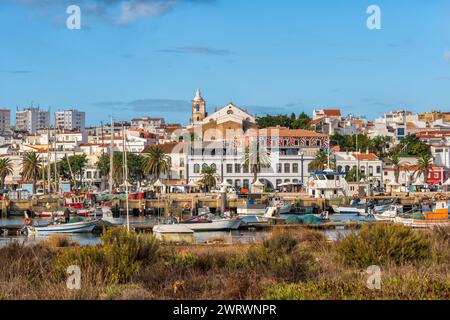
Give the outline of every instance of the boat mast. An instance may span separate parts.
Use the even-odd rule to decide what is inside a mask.
[[[50,194],[51,184],[51,176],[50,178],[51,173],[50,154],[50,127],[48,127],[47,130],[48,147],[47,148],[47,183],[48,191]],[[44,191],[45,193],[45,189],[44,187]]]
[[[56,144],[57,138],[57,130],[55,125],[54,140],[53,146],[54,150],[54,170],[55,182],[55,186],[54,193],[60,192],[59,191],[59,182],[57,170],[57,155],[56,150],[57,142]]]
[[[112,194],[113,188],[113,156],[114,138],[114,119],[115,118],[111,117],[111,133],[110,138],[111,136],[110,147],[110,159],[109,186],[109,193]]]
[[[127,142],[125,131],[124,124],[122,124],[123,132],[123,145],[124,163],[124,181],[125,185],[126,201],[126,206],[127,226],[127,230],[129,233],[130,229],[129,208],[129,196],[128,181],[128,177],[127,156],[126,142]]]

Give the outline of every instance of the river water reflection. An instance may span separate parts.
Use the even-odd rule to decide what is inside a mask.
[[[261,241],[270,236],[270,231],[246,230],[235,230],[237,231],[196,232],[194,235],[197,243],[204,243],[216,240],[228,243],[251,243]],[[48,239],[49,235],[33,235],[29,236],[23,235],[2,235],[0,238],[0,246],[4,246],[14,241],[25,244],[34,244],[43,240]],[[91,233],[85,234],[65,234],[72,240],[77,242],[81,245],[99,244],[101,241],[99,235]],[[338,221],[373,222],[375,219],[355,216],[357,215],[330,215],[330,221]],[[157,218],[152,216],[144,217],[130,217],[130,224],[147,225],[152,225],[157,223]],[[350,231],[340,228],[333,230],[328,230],[324,231],[325,236],[331,240],[335,240],[341,236],[344,236]],[[10,225],[23,225],[23,217],[0,218],[0,227]],[[36,219],[39,224],[46,224],[49,219]],[[283,217],[289,217],[289,215],[283,215]]]

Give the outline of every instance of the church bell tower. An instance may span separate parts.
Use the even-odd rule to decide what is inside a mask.
[[[205,119],[207,115],[206,110],[206,105],[205,100],[202,98],[201,94],[200,89],[197,89],[196,94],[193,100],[192,101],[192,124],[196,124],[201,122]]]

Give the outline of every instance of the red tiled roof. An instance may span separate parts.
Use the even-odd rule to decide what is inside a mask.
[[[314,120],[312,120],[311,119],[310,124],[315,124],[325,119],[326,117],[324,116],[319,118],[318,118]]]
[[[356,159],[363,160],[376,160],[380,159],[374,154],[353,154],[353,155]]]
[[[322,111],[324,112],[323,113],[327,116],[341,116],[341,111],[338,109],[326,109]]]

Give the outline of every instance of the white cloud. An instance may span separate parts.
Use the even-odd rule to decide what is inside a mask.
[[[125,1],[121,3],[121,9],[120,14],[117,20],[119,24],[127,24],[133,22],[141,17],[145,17],[160,16],[166,13],[172,9],[175,3],[175,0],[145,1]]]
[[[450,62],[450,51],[448,51],[444,53],[444,59],[448,62]]]

